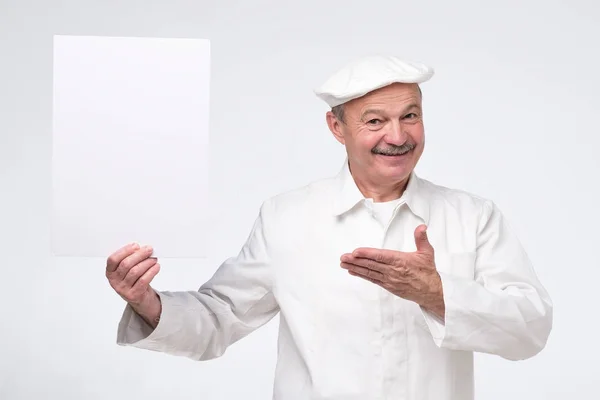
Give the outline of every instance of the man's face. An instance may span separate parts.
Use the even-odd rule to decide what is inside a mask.
[[[417,84],[393,84],[346,103],[344,107],[344,122],[339,121],[331,112],[327,113],[328,126],[338,141],[345,145],[352,173],[358,177],[386,185],[397,183],[406,180],[416,165],[423,151],[424,145],[424,131],[420,91]]]

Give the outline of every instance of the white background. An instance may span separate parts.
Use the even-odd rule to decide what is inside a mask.
[[[337,172],[345,155],[327,129],[324,118],[326,107],[310,91],[346,61],[368,53],[389,53],[434,65],[437,75],[423,86],[427,144],[418,172],[425,178],[494,199],[509,218],[555,302],[555,325],[547,347],[537,358],[515,363],[488,356],[477,356],[476,388],[479,399],[598,399],[598,287],[600,264],[598,257],[599,196],[598,123],[600,8],[595,1],[398,1],[181,1],[35,1],[0,0],[0,285],[0,399],[269,399],[275,362],[277,319],[229,349],[221,359],[203,363],[115,345],[116,330],[123,304],[104,279],[104,259],[52,259],[50,253],[52,34],[183,37],[211,39],[212,58],[211,105],[210,212],[214,219],[208,260],[168,260],[155,282],[158,289],[195,289],[212,275],[219,262],[240,250],[263,199],[279,192]]]

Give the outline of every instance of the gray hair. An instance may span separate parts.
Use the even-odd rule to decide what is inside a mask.
[[[345,124],[345,115],[344,104],[339,104],[341,105],[334,106],[331,110],[332,114],[333,113],[337,120]]]

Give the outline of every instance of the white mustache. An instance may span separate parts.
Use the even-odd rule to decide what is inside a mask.
[[[389,156],[402,155],[414,149],[416,145],[412,143],[406,143],[399,146],[392,146],[384,149],[376,148],[371,149],[373,154],[377,154]]]

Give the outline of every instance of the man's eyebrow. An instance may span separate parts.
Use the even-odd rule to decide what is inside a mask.
[[[382,110],[374,108],[368,108],[370,109],[366,109],[361,115],[361,119],[363,119],[366,115],[371,114],[371,113],[380,115],[383,113]]]
[[[362,113],[360,118],[362,119],[367,115],[371,113],[379,115],[381,115],[384,113],[383,110],[375,108],[368,108]],[[420,105],[417,103],[410,103],[403,109],[402,114],[404,114],[411,110],[416,108],[420,110]]]
[[[420,110],[421,106],[417,103],[411,103],[403,110],[403,114],[415,108]]]

